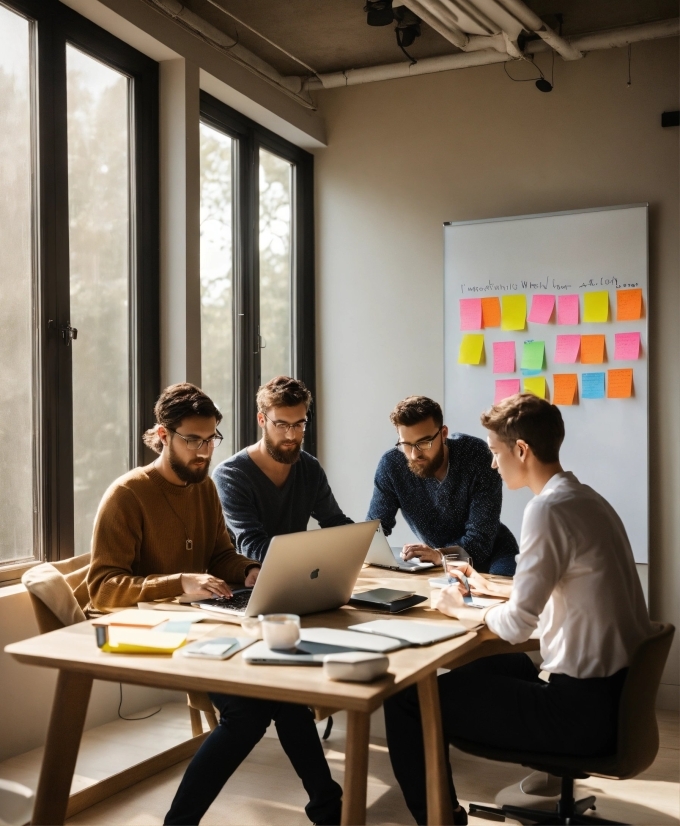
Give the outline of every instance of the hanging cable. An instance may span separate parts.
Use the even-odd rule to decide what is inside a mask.
[[[150,714],[144,716],[138,717],[127,717],[122,715],[121,711],[123,700],[123,696],[122,683],[119,683],[120,699],[117,713],[119,718],[123,720],[129,721],[133,721],[144,720],[154,716],[159,713],[163,709],[160,707],[155,711]]]

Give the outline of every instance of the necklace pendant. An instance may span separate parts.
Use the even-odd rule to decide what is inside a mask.
[[[191,539],[187,539],[186,542],[186,549],[187,551],[191,551],[193,548],[193,543]]]

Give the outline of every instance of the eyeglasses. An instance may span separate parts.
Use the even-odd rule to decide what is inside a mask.
[[[263,412],[264,417],[270,422],[271,422],[278,431],[283,432],[287,434],[289,430],[300,433],[305,431],[307,423],[307,419],[292,424],[284,421],[276,421],[271,419]]]
[[[186,437],[176,431],[166,427],[166,429],[178,436],[184,440],[188,449],[192,451],[199,451],[205,443],[210,448],[216,448],[223,442],[223,436],[217,430],[215,435],[207,439],[202,439]]]
[[[397,448],[404,453],[416,451],[417,453],[421,453],[431,448],[437,435],[441,432],[442,428],[441,426],[432,438],[425,440],[423,440],[416,443],[400,442],[395,443]]]

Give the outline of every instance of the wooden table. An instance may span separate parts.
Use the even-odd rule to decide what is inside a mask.
[[[347,710],[346,754],[342,822],[345,826],[365,823],[370,716],[387,697],[417,682],[422,716],[428,783],[428,820],[430,824],[449,824],[453,822],[445,774],[444,749],[436,676],[438,667],[456,667],[483,655],[536,648],[533,642],[520,647],[507,645],[485,628],[428,647],[404,649],[390,654],[389,675],[369,684],[328,681],[320,668],[297,666],[266,666],[246,664],[239,653],[227,661],[209,661],[180,657],[106,654],[97,648],[91,623],[85,622],[9,645],[5,650],[21,662],[60,669],[58,678],[33,816],[32,824],[63,824],[93,679],[179,690],[207,691],[299,703],[315,707]],[[427,574],[408,575],[365,566],[356,588],[398,587],[429,596]],[[376,613],[345,606],[337,610],[303,617],[302,626],[340,628],[378,618]],[[452,622],[425,603],[399,616],[445,624]],[[225,634],[225,624],[195,625],[195,636]]]

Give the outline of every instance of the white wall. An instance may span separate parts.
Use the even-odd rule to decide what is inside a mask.
[[[327,124],[328,148],[316,152],[318,381],[317,400],[320,419],[320,456],[341,506],[354,518],[364,518],[371,494],[373,473],[380,455],[396,441],[387,416],[397,400],[414,393],[443,398],[443,222],[641,202],[650,202],[650,329],[651,543],[649,579],[652,616],[678,624],[680,563],[680,446],[676,427],[680,418],[678,224],[678,129],[660,128],[661,112],[678,108],[678,40],[674,39],[633,45],[632,86],[628,89],[626,49],[590,53],[585,59],[568,64],[556,59],[554,92],[542,95],[531,83],[512,83],[499,65],[319,92],[319,106]],[[678,705],[678,653],[677,640],[661,693],[661,703]]]

